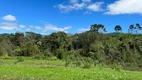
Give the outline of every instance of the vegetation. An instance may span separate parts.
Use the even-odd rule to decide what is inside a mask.
[[[71,65],[67,67],[64,67],[64,61],[60,60],[49,60],[41,59],[41,60],[29,58],[9,58],[11,59],[0,59],[1,64],[0,67],[0,80],[95,80],[93,79],[98,80],[141,80],[142,78],[141,72],[136,71],[132,71],[122,70],[118,67],[117,66],[105,67],[98,65],[94,67],[92,66],[91,68],[87,69],[75,67],[76,66]],[[14,63],[20,60],[21,62],[19,62],[16,64]],[[23,59],[25,60],[23,61],[21,61]]]
[[[128,28],[129,33],[123,33],[122,30],[123,30],[121,26],[117,24],[114,28],[115,32],[116,30],[116,35],[115,33],[109,34],[105,33],[106,29],[104,25],[100,24],[95,24],[91,25],[90,30],[83,33],[71,35],[67,34],[63,32],[55,32],[49,35],[43,35],[32,32],[24,32],[26,33],[19,32],[8,34],[1,34],[0,37],[0,57],[4,59],[8,59],[12,57],[31,57],[35,59],[55,60],[59,59],[65,61],[65,65],[67,68],[69,64],[74,64],[78,67],[86,68],[90,68],[92,64],[95,65],[100,65],[108,66],[115,65],[122,66],[122,69],[135,70],[142,70],[142,48],[141,50],[142,44],[142,36],[140,32],[142,28],[138,23],[135,25],[130,25],[129,30]],[[19,58],[15,64],[16,64],[25,60]]]

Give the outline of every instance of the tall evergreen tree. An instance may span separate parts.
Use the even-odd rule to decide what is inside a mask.
[[[118,32],[122,31],[122,29],[120,25],[116,25],[114,29],[117,33]]]

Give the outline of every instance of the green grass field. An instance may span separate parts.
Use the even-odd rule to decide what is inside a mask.
[[[92,67],[88,69],[78,68],[72,67],[70,66],[66,68],[64,65],[65,62],[60,60],[53,61],[49,60],[43,60],[29,59],[25,59],[24,62],[14,63],[18,60],[16,59],[0,59],[0,80],[142,80],[142,72],[134,71],[121,70],[117,70],[109,68],[99,67],[101,66]]]

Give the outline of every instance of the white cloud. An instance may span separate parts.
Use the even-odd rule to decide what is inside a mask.
[[[104,7],[102,7],[104,3],[105,2],[94,2],[91,0],[69,0],[69,3],[67,4],[63,3],[65,4],[60,4],[56,6],[62,13],[70,12],[71,11],[75,11],[84,10],[84,14],[91,14],[93,12],[105,12],[103,13],[113,15],[126,14],[142,14],[142,4],[141,6],[142,0],[116,0],[112,3],[107,5],[105,9],[102,8]]]
[[[38,26],[30,26],[30,28],[37,30],[41,30],[42,28]]]
[[[7,19],[8,20],[4,22],[0,22],[0,30],[13,31],[38,31],[42,33],[44,32],[51,31],[62,31],[67,32],[70,28],[71,30],[72,26],[60,27],[58,27],[53,24],[45,23],[45,26],[41,27],[42,26],[32,26],[32,25],[27,27],[27,26],[19,24],[17,21],[16,22],[12,22],[11,23],[12,19],[11,21]],[[6,18],[4,19],[7,20],[5,19],[9,17],[6,16],[2,18]],[[15,19],[16,20],[16,17]],[[13,20],[14,21],[14,18]]]
[[[31,28],[26,28],[25,31],[31,31]]]
[[[23,31],[35,31],[36,30],[41,32],[42,33],[50,31],[58,31],[69,32],[67,31],[73,27],[71,26],[67,26],[62,28],[60,27],[54,26],[56,25],[46,23],[44,27],[36,26],[31,26],[27,27],[23,25],[20,25],[16,22],[1,22],[0,25],[0,30],[6,30],[11,31],[9,30]]]
[[[12,15],[8,14],[10,15],[7,15],[1,18],[4,20],[9,21],[16,21],[16,17]]]
[[[102,4],[104,4],[104,2],[98,2],[91,4],[86,8],[92,11],[99,12],[103,11],[102,7],[101,9]]]
[[[68,5],[59,4],[58,6],[57,6],[62,13],[72,11],[72,6]]]
[[[29,31],[29,28],[27,28],[23,25],[20,25],[16,22],[1,22],[0,25],[0,29],[5,30],[12,31],[13,30],[20,31],[24,31],[28,29]]]
[[[36,31],[37,30],[41,30],[42,28],[38,26],[35,26]]]
[[[70,0],[70,3],[78,3],[80,1],[78,0]],[[91,0],[82,0],[82,2],[91,2]]]
[[[66,32],[68,30],[72,28],[72,26],[68,26],[61,28],[56,26],[52,24],[46,24],[44,28],[44,32],[53,30],[54,31],[62,31]]]
[[[91,2],[91,0],[82,0],[82,2]]]
[[[83,13],[85,14],[83,15],[92,14],[92,12],[88,11],[87,11]]]
[[[67,30],[68,30],[72,28],[72,26],[67,26],[62,29]]]
[[[19,25],[19,27],[23,29],[23,28],[27,28],[23,25]]]
[[[70,3],[77,3],[79,1],[77,0],[70,0]]]
[[[105,14],[117,15],[120,14],[142,14],[142,4],[141,6],[142,0],[118,0],[114,2],[115,3],[110,4],[107,6],[107,10],[108,10]]]
[[[44,27],[36,26],[30,26],[24,30],[27,30],[25,31],[37,30],[43,33],[50,31],[59,31],[68,32],[66,31],[72,28],[72,26],[68,26],[61,28],[62,27],[57,27],[57,26],[53,24],[45,23],[45,26]]]
[[[0,25],[0,29],[7,30],[17,30],[18,28],[18,24],[17,23],[9,22],[1,22]]]
[[[79,31],[79,33],[91,30],[88,28],[81,28],[77,30]]]
[[[69,2],[73,2],[69,4],[60,4],[54,7],[58,8],[62,13],[64,13],[69,12],[74,10],[78,11],[79,10],[87,10],[88,12],[88,10],[92,11],[97,12],[103,11],[102,7],[101,9],[103,3],[105,2],[101,2],[91,3],[91,0],[81,0],[83,1],[79,3],[78,0],[72,0]]]
[[[73,7],[75,10],[79,10],[84,8],[86,5],[85,3],[79,3],[81,4],[77,3],[73,5]]]
[[[76,4],[66,5],[60,4],[57,6],[60,10],[62,12],[68,12],[74,10],[80,10],[84,8],[85,8],[86,4],[84,3],[74,3]]]

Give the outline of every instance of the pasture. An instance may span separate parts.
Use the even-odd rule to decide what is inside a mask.
[[[26,58],[22,61],[22,60],[18,62],[18,59],[14,58],[10,59],[0,59],[0,80],[142,80],[142,72],[134,71],[120,70],[108,68],[107,67],[95,66],[96,67],[92,66],[91,68],[86,69],[78,67],[74,67],[70,65],[69,67],[64,67],[65,62],[61,60],[41,60]]]

